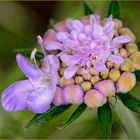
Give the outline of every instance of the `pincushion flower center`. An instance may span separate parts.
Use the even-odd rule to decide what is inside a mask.
[[[93,55],[89,57],[90,62],[94,63],[95,62],[96,62],[99,57],[99,55]]]

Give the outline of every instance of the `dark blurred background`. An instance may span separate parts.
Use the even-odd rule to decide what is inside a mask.
[[[25,78],[19,69],[16,64],[15,58],[15,54],[14,50],[18,48],[33,48],[37,43],[36,38],[38,34],[43,35],[46,30],[50,27],[50,20],[59,21],[67,17],[81,18],[84,14],[83,5],[83,1],[22,1],[12,2],[0,2],[0,92],[10,84],[17,80]],[[91,110],[87,110],[78,121],[68,128],[64,130],[60,130],[56,127],[60,127],[64,121],[68,118],[71,112],[75,107],[71,108],[58,118],[42,126],[33,129],[27,130],[24,129],[24,126],[33,115],[33,114],[26,110],[16,113],[8,113],[2,110],[0,106],[0,139],[8,138],[12,139],[31,138],[35,139],[44,138],[94,138],[101,138],[101,133],[99,129],[96,113],[96,109]],[[131,29],[135,34],[138,40],[140,40],[140,1],[121,1],[124,20],[124,25],[131,28]],[[135,136],[140,138],[138,133],[140,121],[139,120],[140,116],[136,116],[137,120],[136,124],[134,123],[130,126],[128,126],[126,119],[121,117],[115,117],[118,115],[114,115],[114,120],[112,138],[126,138]],[[95,12],[99,14],[103,17],[106,17],[109,1],[88,1],[88,4],[93,8]],[[139,98],[140,96],[138,93],[140,84],[137,84],[136,88],[133,90],[133,94]],[[138,125],[138,127],[135,133],[133,126]],[[124,127],[121,122],[123,119],[125,120]],[[129,133],[134,132],[133,134],[126,135],[127,130]],[[131,117],[131,114],[129,118],[134,119],[133,113]],[[124,110],[129,114],[130,113],[128,110]],[[120,110],[123,109],[120,105]],[[130,130],[127,129],[130,128]]]

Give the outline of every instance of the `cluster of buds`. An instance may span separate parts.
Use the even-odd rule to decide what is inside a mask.
[[[54,29],[50,29],[45,33],[44,37],[38,36],[38,42],[41,46],[44,53],[44,57],[41,61],[39,67],[37,64],[35,58],[36,50],[33,50],[31,57],[35,61],[35,65],[30,64],[24,57],[18,54],[17,57],[17,64],[29,80],[27,80],[16,82],[5,90],[2,97],[2,105],[5,110],[14,112],[24,109],[25,107],[36,113],[42,113],[47,111],[50,107],[51,103],[55,104],[56,106],[70,104],[78,104],[85,103],[87,106],[92,108],[101,106],[107,102],[107,98],[121,92],[122,93],[128,93],[135,85],[137,81],[133,72],[140,69],[140,53],[135,42],[136,38],[129,28],[123,27],[122,21],[117,19],[112,19],[112,16],[103,20],[97,15],[84,16],[81,20],[75,20],[71,18],[62,21],[54,26]]]

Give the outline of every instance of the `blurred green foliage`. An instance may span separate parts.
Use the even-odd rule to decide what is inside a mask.
[[[82,1],[61,1],[31,2],[33,1],[28,2],[24,1],[25,2],[0,2],[0,93],[10,84],[17,80],[24,79],[24,77],[22,73],[17,66],[15,60],[15,54],[13,50],[17,48],[33,48],[36,44],[36,36],[39,34],[43,35],[46,30],[49,26],[49,22],[52,17],[55,21],[59,21],[67,17],[79,18],[84,15],[83,5]],[[57,138],[61,139],[64,138],[70,139],[75,138],[101,138],[101,134],[98,123],[97,118],[97,110],[93,109],[91,110],[87,109],[77,121],[71,126],[65,129],[59,130],[58,127],[62,126],[63,122],[65,122],[69,117],[71,113],[77,106],[72,106],[72,107],[55,120],[51,121],[44,125],[36,128],[25,130],[24,128],[26,123],[32,118],[33,114],[26,110],[19,112],[15,113],[11,113],[5,112],[0,106],[0,139],[17,139],[30,138],[34,139]],[[140,17],[140,1],[121,1],[124,20],[124,26],[128,26],[135,34],[138,40],[140,40],[140,19],[137,17]],[[95,12],[99,14],[103,17],[106,17],[108,9],[109,1],[87,1],[93,8]],[[114,122],[113,127],[112,134],[111,138],[121,138],[123,139],[128,137],[124,130],[120,120],[119,120],[114,113]],[[140,83],[137,83],[137,85],[131,93],[132,93],[140,99],[140,94],[138,94],[140,89]],[[140,126],[140,116],[137,116],[137,125]],[[133,131],[134,128],[128,126],[129,130],[127,131]]]

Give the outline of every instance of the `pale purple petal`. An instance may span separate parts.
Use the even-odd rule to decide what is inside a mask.
[[[79,32],[78,31],[74,29],[74,30],[71,31],[71,34],[72,38],[76,40],[77,39],[78,39]]]
[[[107,59],[117,64],[120,64],[124,62],[124,60],[121,56],[115,55],[109,55],[111,56]]]
[[[83,23],[78,20],[73,20],[72,24],[74,28],[75,29],[80,32],[84,31],[83,30],[83,26],[84,27]]]
[[[105,71],[106,70],[106,66],[103,62],[99,61],[98,61],[93,64],[93,65],[96,71],[101,72]]]
[[[91,34],[92,32],[92,26],[90,25],[85,25],[84,28],[84,32],[87,34]]]
[[[56,34],[56,38],[57,40],[62,42],[66,39],[68,38],[69,34],[66,32],[59,32],[57,33]]]
[[[101,37],[101,36],[103,32],[102,27],[100,25],[96,24],[93,26],[93,37],[96,38]]]
[[[84,33],[80,33],[79,36],[79,40],[82,42],[86,41],[86,35]]]
[[[64,77],[67,79],[69,79],[73,76],[74,76],[77,71],[79,67],[80,66],[74,65],[76,66],[72,66],[65,69],[64,73]]]
[[[110,31],[111,33],[114,27],[114,22],[112,21],[107,22],[109,21],[107,21],[103,27],[103,31],[106,35],[110,33]]]
[[[26,106],[26,99],[27,97],[33,89],[33,88],[30,82],[28,81],[30,80],[25,80],[21,81],[18,81],[14,83],[5,90],[3,91],[2,96],[2,106],[4,109],[5,110],[9,112],[15,112],[23,110]]]
[[[63,45],[57,41],[50,41],[52,42],[48,42],[48,43],[43,45],[46,50],[63,50]]]
[[[113,20],[112,15],[111,15],[107,18],[106,22],[114,21]]]
[[[130,37],[126,35],[122,35],[120,36],[119,36],[113,39],[113,41],[115,44],[126,43],[130,42],[131,41],[131,37]]]
[[[67,47],[73,49],[77,50],[76,49],[76,47],[80,45],[78,41],[77,40],[67,39],[64,41],[64,45],[67,49]]]
[[[35,113],[42,113],[47,112],[50,107],[50,105],[55,95],[55,92],[56,88],[52,87],[52,88],[48,86],[48,88],[46,85],[46,88],[39,88],[35,90],[31,93],[29,95],[27,98],[27,108],[30,110]]]
[[[32,78],[36,78],[42,73],[38,70],[36,69],[38,68],[34,67],[36,66],[28,62],[26,58],[23,56],[19,54],[16,55],[16,60],[19,67],[25,75],[27,78],[32,77]]]
[[[63,62],[68,66],[72,66],[78,63],[81,59],[80,55],[73,55],[75,56],[69,55],[62,55],[61,58],[62,62]]]
[[[72,22],[73,24],[73,19],[72,18],[68,18],[65,22],[66,25],[70,30],[73,29]]]
[[[99,55],[99,59],[101,60],[105,60],[110,56],[111,52],[109,50],[105,50],[101,49]]]
[[[99,21],[95,15],[91,15],[90,18],[90,23],[91,25],[98,24]]]
[[[60,65],[59,59],[54,55],[48,55],[43,58],[46,59],[48,61],[49,67],[53,67],[56,71],[59,69]]]

